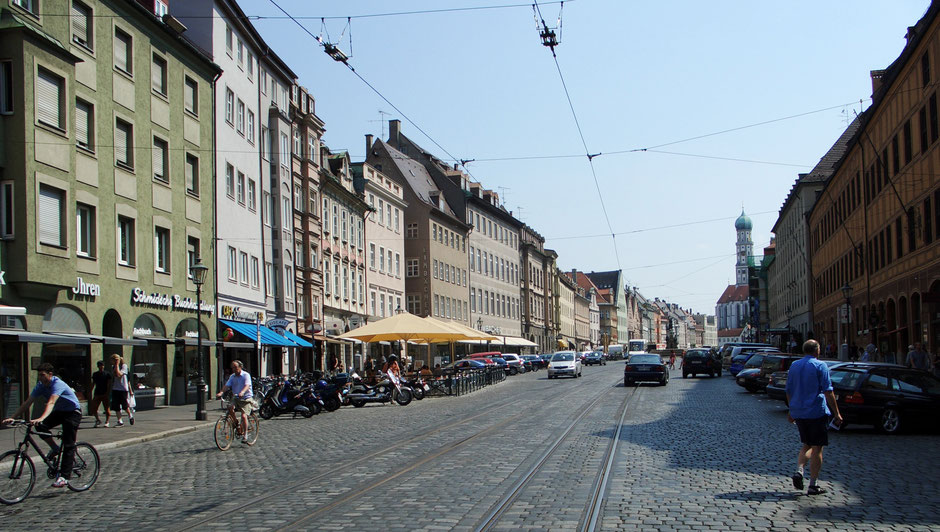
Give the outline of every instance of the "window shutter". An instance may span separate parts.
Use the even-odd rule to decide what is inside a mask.
[[[129,161],[127,160],[128,132],[125,126],[121,122],[117,122],[115,129],[115,138],[114,140],[116,156],[117,161],[126,165],[129,165]]]
[[[154,138],[153,151],[153,170],[154,176],[162,179],[166,177],[164,164],[166,155],[166,144]]]
[[[43,70],[39,70],[36,85],[36,95],[38,106],[38,118],[40,122],[59,128],[61,125],[59,120],[60,86],[60,79],[49,73]]]
[[[187,155],[185,165],[185,178],[186,190],[192,192],[196,192],[195,188],[194,177],[194,167],[195,161],[191,157]]]
[[[127,56],[128,52],[128,45],[129,41],[127,37],[119,31],[115,33],[114,46],[114,63],[116,67],[125,72],[129,72],[128,65],[128,60]]]
[[[87,148],[90,147],[89,138],[89,106],[82,102],[77,102],[76,107],[76,114],[75,118],[76,122],[75,126],[76,132],[76,141],[77,145]]]
[[[184,93],[184,103],[185,109],[195,113],[195,100],[196,86],[194,82],[188,78],[187,78],[185,82]]]
[[[152,64],[152,87],[160,93],[164,95],[165,91],[163,77],[166,63],[162,62],[158,57],[154,56]]]
[[[61,220],[60,222],[62,200],[61,193],[57,190],[45,187],[40,187],[39,208],[39,238],[41,243],[55,245],[61,245]]]
[[[73,37],[76,42],[88,46],[88,28],[89,10],[83,6],[73,1],[71,9],[73,32]]]

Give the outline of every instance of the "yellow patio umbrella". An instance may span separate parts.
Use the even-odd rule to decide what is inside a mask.
[[[467,335],[435,322],[406,312],[402,312],[393,316],[376,321],[342,334],[337,338],[346,339],[356,339],[365,342],[404,340],[444,341],[466,339]]]
[[[467,335],[459,340],[495,341],[499,338],[471,328],[464,325],[458,322],[450,320],[442,320],[430,316],[425,318],[450,329],[457,332]],[[449,342],[451,347],[451,358],[455,357],[453,346],[456,339],[432,339],[428,341],[428,366],[431,366],[430,344],[445,341]]]

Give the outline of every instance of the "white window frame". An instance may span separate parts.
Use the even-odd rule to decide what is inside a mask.
[[[228,245],[227,252],[227,277],[229,281],[233,282],[237,282],[237,250],[233,247]]]
[[[117,224],[118,244],[118,264],[122,266],[131,267],[136,266],[136,220],[131,217],[119,215]]]
[[[171,238],[170,229],[158,226],[154,227],[154,267],[156,272],[163,273],[170,273],[171,253],[170,254]]]

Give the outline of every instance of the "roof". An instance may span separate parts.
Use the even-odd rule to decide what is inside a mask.
[[[618,293],[619,281],[621,272],[618,270],[603,272],[593,272],[585,274],[589,277],[592,283],[600,290],[605,289],[609,289],[607,297],[608,302],[614,304],[619,301]]]
[[[744,330],[743,328],[734,328],[732,329],[724,329],[717,331],[717,337],[739,337]]]
[[[747,301],[749,294],[749,287],[746,285],[736,286],[738,285],[729,285],[718,299],[717,304],[723,304],[738,301]]]
[[[401,178],[402,184],[406,184],[420,201],[435,208],[448,215],[461,221],[462,217],[456,215],[447,203],[443,199],[441,190],[437,187],[428,171],[423,164],[399,151],[380,139],[377,139],[373,145],[373,150],[378,150],[378,155],[393,164]],[[437,204],[431,202],[431,195],[437,195],[440,199]],[[389,170],[383,167],[381,171],[389,176]]]
[[[596,286],[587,275],[580,271],[576,271],[572,273],[574,273],[576,277],[575,282],[582,288],[586,291],[593,289],[597,292],[599,292]]]

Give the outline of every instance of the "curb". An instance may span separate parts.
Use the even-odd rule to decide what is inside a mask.
[[[216,422],[206,422],[201,424],[178,428],[113,442],[104,443],[99,445],[94,445],[95,449],[101,452],[142,443],[156,440],[187,433],[214,426]]]

